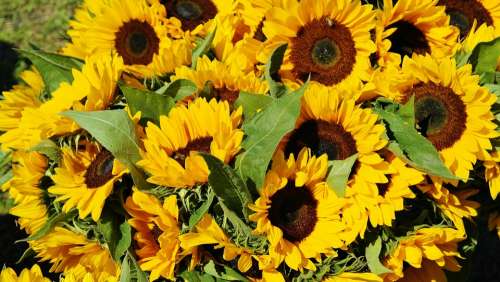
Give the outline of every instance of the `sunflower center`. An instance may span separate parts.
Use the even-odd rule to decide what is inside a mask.
[[[141,65],[147,65],[152,62],[154,54],[158,54],[159,48],[159,39],[153,27],[147,22],[134,19],[123,24],[115,34],[115,47],[120,56],[122,57],[126,65],[132,65],[136,64]]]
[[[179,149],[170,156],[180,164],[184,166],[186,157],[188,156],[191,151],[203,152],[208,153],[210,152],[210,146],[213,139],[213,137],[209,136],[207,137],[202,137],[189,142],[184,148]]]
[[[452,146],[456,141],[460,139],[465,129],[467,116],[465,105],[458,95],[455,94],[452,89],[432,83],[421,83],[414,86],[411,90],[406,93],[403,103],[405,103],[411,96],[415,96],[415,116],[417,128],[421,134],[431,141],[438,150],[446,149]]]
[[[326,85],[333,85],[338,83],[345,79],[352,72],[356,59],[356,53],[355,44],[350,31],[346,26],[326,17],[318,20],[314,20],[300,28],[296,35],[292,40],[290,57],[293,64],[292,72],[297,79],[306,80],[310,74],[312,79]]]
[[[261,21],[257,27],[255,32],[253,38],[261,42],[265,42],[267,39],[267,38],[263,32],[263,25],[265,18],[265,16]]]
[[[400,54],[402,57],[406,55],[411,57],[413,53],[421,54],[430,53],[430,48],[428,42],[424,33],[414,25],[412,23],[405,21],[399,21],[395,23],[388,26],[387,29],[396,28],[396,31],[388,37],[391,43],[391,47],[388,51]]]
[[[158,240],[161,235],[164,232],[155,224],[152,230],[151,229],[151,233],[156,243],[157,242],[160,240]]]
[[[318,156],[326,153],[329,160],[342,160],[347,158],[357,152],[355,141],[350,133],[346,131],[341,125],[320,120],[310,120],[305,122],[298,128],[292,132],[285,147],[285,153],[287,156],[292,153],[297,156],[301,149],[305,147],[310,148],[315,155]]]
[[[473,21],[476,20],[478,25],[479,26],[485,23],[488,25],[493,25],[493,21],[490,14],[479,1],[475,0],[463,1],[465,0],[440,0],[438,5],[442,5],[446,6],[446,12],[450,17],[450,23],[460,29],[460,35],[463,39],[469,32],[472,26]]]
[[[84,176],[85,180],[85,183],[88,188],[97,188],[107,183],[111,179],[113,178],[112,172],[113,168],[114,157],[108,150],[103,150],[97,154],[94,159],[90,164],[87,169]]]
[[[182,24],[182,29],[186,31],[190,31],[195,29],[199,25],[204,23],[214,18],[217,13],[217,8],[211,0],[180,0],[168,1],[162,0],[164,1],[159,1],[167,8],[167,14],[171,14],[180,20]]]
[[[269,210],[269,218],[272,224],[280,228],[283,232],[283,237],[290,242],[300,242],[312,233],[317,221],[317,211],[316,213],[317,202],[310,191],[304,187],[295,187],[294,181],[289,181],[286,187],[283,188],[276,192],[271,198],[271,206]]]
[[[214,88],[215,96],[219,101],[227,101],[230,105],[234,105],[235,101],[238,99],[239,95],[239,91],[230,90],[225,87],[221,88]]]

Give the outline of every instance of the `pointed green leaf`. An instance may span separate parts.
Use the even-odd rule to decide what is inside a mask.
[[[59,161],[61,156],[61,152],[59,147],[56,143],[49,139],[44,139],[46,140],[43,140],[38,144],[30,149],[30,151],[32,151],[40,153],[44,155],[49,158],[49,159],[57,162]]]
[[[328,175],[326,181],[329,187],[335,192],[338,197],[344,197],[347,184],[351,171],[359,155],[355,154],[343,160],[334,160],[329,162],[329,170]]]
[[[205,265],[203,269],[205,273],[217,278],[223,279],[227,281],[249,281],[249,280],[237,271],[227,266],[215,265],[214,261],[211,261]]]
[[[208,196],[208,199],[192,214],[191,215],[189,219],[189,229],[191,230],[203,217],[208,211],[213,202],[214,198],[214,193],[211,191]]]
[[[119,261],[122,256],[127,250],[131,244],[131,228],[127,221],[121,216],[114,213],[109,210],[104,209],[103,213],[98,223],[98,227],[104,238],[108,246],[110,252],[115,261]]]
[[[415,112],[414,101],[415,99],[413,95],[408,101],[405,105],[400,105],[397,113],[404,121],[411,125],[415,125]]]
[[[194,49],[192,53],[192,68],[196,70],[197,62],[198,58],[202,56],[207,53],[210,49],[214,38],[216,33],[217,28],[216,28],[206,36]]]
[[[276,97],[280,97],[287,93],[287,89],[285,85],[277,81],[279,77],[279,71],[283,62],[283,60],[288,44],[283,44],[275,49],[266,65],[265,70],[265,78],[269,85],[271,96]]]
[[[238,98],[235,102],[236,107],[242,106],[245,119],[251,118],[254,114],[263,109],[276,99],[268,95],[258,94],[254,94],[242,91],[241,91]]]
[[[171,97],[176,101],[178,101],[190,96],[196,93],[198,89],[195,83],[189,80],[185,79],[179,79],[170,83],[166,89],[162,94],[167,95]]]
[[[307,87],[308,82],[299,89],[280,98],[275,100],[271,103],[262,111],[254,115],[252,119],[246,120],[243,125],[243,129],[247,137],[243,142],[242,146],[245,151],[237,157],[236,164],[237,171],[241,175],[245,182],[251,179],[255,184],[257,189],[261,189],[267,168],[276,149],[282,138],[288,133],[294,129],[296,121],[300,113],[301,99]]]
[[[135,132],[135,127],[128,115],[124,110],[109,110],[105,111],[84,112],[68,111],[61,114],[72,119],[99,141],[99,143],[112,153],[114,157],[127,166],[133,178],[135,185],[142,189],[146,189],[151,186],[145,181],[145,177],[143,172],[137,168],[135,164],[141,159],[138,142]]]
[[[365,251],[365,258],[366,256],[368,266],[371,272],[377,275],[379,275],[387,273],[391,273],[392,271],[384,266],[380,261],[379,257],[382,249],[382,241],[380,237],[378,237],[375,242],[370,243],[366,248]]]
[[[50,216],[45,224],[36,232],[27,238],[25,239],[19,240],[20,242],[27,241],[37,240],[42,238],[46,235],[53,230],[53,229],[58,223],[63,222],[73,217],[77,214],[77,211],[74,209],[67,213],[64,213],[54,214]]]
[[[479,43],[473,50],[471,55],[470,60],[474,68],[474,73],[482,75],[481,82],[484,83],[495,83],[497,61],[500,56],[500,37],[491,41]]]
[[[162,115],[168,115],[169,111],[176,105],[172,97],[158,94],[154,92],[139,89],[130,87],[125,85],[120,85],[120,88],[125,96],[132,115],[140,111],[141,113],[141,118],[149,120],[155,123],[155,124],[159,124],[159,117]]]

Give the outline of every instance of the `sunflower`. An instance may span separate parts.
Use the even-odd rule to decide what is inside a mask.
[[[492,212],[494,213],[490,214],[488,221],[488,227],[490,231],[496,230],[497,234],[500,240],[500,216],[498,212]]]
[[[500,192],[500,156],[498,152],[499,151],[494,151],[491,155],[491,159],[489,159],[484,162],[485,172],[485,178],[489,185],[490,193],[492,198],[495,200]]]
[[[17,128],[22,116],[23,110],[27,108],[38,108],[42,102],[40,101],[40,97],[44,88],[44,83],[38,71],[34,67],[30,70],[26,70],[20,73],[19,76],[24,83],[16,85],[11,90],[2,92],[2,98],[0,101],[0,131],[8,131]]]
[[[47,159],[41,154],[34,152],[17,151],[13,153],[12,162],[12,168],[13,176],[11,180],[5,184],[11,197],[15,202],[15,206],[10,209],[9,213],[20,218],[18,221],[21,228],[25,230],[29,234],[34,234],[48,221],[48,213],[44,198],[44,191],[40,186],[47,184],[45,174],[48,164]]]
[[[244,132],[238,128],[242,117],[242,109],[240,108],[230,113],[230,107],[227,101],[218,102],[213,98],[209,103],[203,98],[198,98],[186,105],[178,105],[170,111],[168,116],[160,116],[160,127],[150,122],[146,125],[146,137],[143,141],[145,149],[142,155],[143,159],[137,163],[152,175],[147,180],[155,184],[178,188],[191,187],[198,183],[207,183],[209,170],[202,156],[195,152],[204,152],[212,154],[227,164],[239,151]]]
[[[477,23],[477,26],[485,25],[492,26],[496,29],[500,29],[500,3],[495,0],[473,0],[469,1],[453,0],[439,0],[438,5],[442,5],[446,7],[446,12],[450,17],[450,23],[460,29],[460,37],[465,38],[473,28],[474,23]]]
[[[44,277],[39,266],[36,264],[30,269],[26,268],[21,271],[18,277],[16,273],[12,268],[5,268],[1,270],[0,275],[0,281],[7,282],[18,282],[16,281],[23,282],[50,282],[50,279]]]
[[[381,282],[384,280],[375,274],[371,273],[360,273],[348,272],[344,272],[338,275],[332,276],[331,276],[323,280],[323,282]]]
[[[427,195],[436,202],[442,213],[452,221],[457,229],[465,234],[464,219],[472,220],[472,218],[478,215],[477,209],[479,208],[479,203],[467,199],[476,194],[477,194],[478,190],[468,189],[462,189],[457,192],[451,192],[452,187],[447,188],[448,184],[443,184],[438,182],[433,184],[427,184],[417,185],[418,189]]]
[[[206,34],[214,29],[216,19],[230,15],[234,13],[235,3],[231,0],[152,0],[147,0],[154,5],[159,5],[159,9],[168,19],[167,23],[169,36],[176,38],[189,38],[194,41],[195,36],[205,36]]]
[[[118,281],[117,277],[109,275],[108,273],[100,273],[102,274],[91,273],[84,267],[80,265],[75,266],[77,267],[72,268],[64,273],[64,277],[60,277],[60,282],[114,282]]]
[[[377,26],[375,30],[375,34],[377,46],[376,60],[379,66],[394,65],[399,65],[404,56],[412,56],[412,54],[424,54],[429,53],[436,57],[443,57],[451,55],[456,47],[459,30],[450,24],[449,16],[445,12],[445,8],[441,6],[437,6],[437,0],[400,0],[394,5],[392,0],[384,0],[384,7],[382,11],[378,12]]]
[[[315,266],[310,258],[319,258],[321,254],[336,255],[334,249],[344,246],[343,235],[345,227],[342,222],[339,214],[344,202],[336,197],[324,181],[328,169],[326,153],[319,157],[311,156],[311,149],[303,149],[297,156],[296,160],[293,154],[286,160],[283,151],[278,151],[273,159],[271,170],[267,173],[264,184],[260,192],[260,197],[248,207],[255,212],[249,219],[257,223],[254,233],[267,235],[270,246],[269,254],[276,261],[280,262],[284,261],[291,269],[300,270],[304,268],[315,270]]]
[[[495,30],[495,28],[491,26],[485,25],[487,24],[478,25],[474,22],[470,30],[467,35],[461,43],[460,50],[466,53],[471,53],[478,44],[484,42],[488,42],[493,40],[500,35],[500,29]]]
[[[0,136],[0,142],[3,148],[11,148],[28,150],[32,147],[38,144],[41,140],[56,136],[67,134],[79,129],[78,125],[70,119],[59,115],[62,112],[71,109],[78,111],[93,111],[104,110],[113,102],[115,98],[117,83],[120,78],[123,67],[123,60],[116,55],[103,54],[99,54],[87,58],[81,70],[72,69],[74,80],[70,83],[63,82],[52,94],[52,98],[38,107],[34,108],[25,108],[19,121],[18,127],[5,133],[4,135]]]
[[[311,148],[313,154],[317,156],[326,153],[329,161],[338,160],[343,160],[353,155],[358,154],[353,170],[349,178],[345,195],[349,204],[343,208],[344,220],[352,227],[353,235],[352,241],[358,233],[362,235],[366,227],[367,220],[366,207],[370,205],[376,205],[379,192],[377,186],[388,182],[386,175],[389,166],[378,153],[388,142],[383,138],[384,126],[377,123],[378,117],[368,109],[362,109],[356,105],[355,95],[349,91],[324,87],[313,83],[306,91],[303,98],[301,113],[297,121],[295,129],[282,140],[280,146],[284,151],[286,156],[292,154],[296,155],[305,147]]]
[[[193,249],[200,246],[207,245],[212,245],[214,250],[223,248],[223,259],[230,262],[239,256],[237,264],[238,269],[243,273],[249,271],[252,266],[252,251],[248,249],[239,247],[229,240],[230,239],[219,226],[215,220],[208,214],[206,214],[198,223],[195,227],[194,231],[181,235],[179,239],[181,242],[181,247],[184,249]]]
[[[239,70],[238,66],[225,64],[215,60],[211,61],[208,57],[205,56],[199,59],[195,70],[184,66],[176,69],[175,74],[172,78],[172,80],[183,79],[188,79],[195,83],[200,91],[205,88],[209,83],[212,88],[212,95],[218,100],[227,101],[231,106],[238,99],[240,91],[258,94],[263,94],[267,92],[268,88],[268,84],[255,76],[254,73],[245,74]]]
[[[486,161],[489,157],[487,150],[492,150],[490,139],[500,136],[495,130],[496,126],[492,121],[494,117],[490,110],[497,98],[486,89],[479,86],[479,76],[472,75],[472,67],[468,64],[458,68],[452,58],[436,59],[429,56],[414,55],[413,58],[405,58],[402,67],[402,71],[406,78],[398,87],[398,91],[386,93],[386,96],[400,103],[406,103],[413,95],[415,99],[415,114],[417,130],[435,146],[444,162],[454,175],[465,181],[469,176],[469,172],[478,159]],[[433,181],[439,181],[434,176]]]
[[[98,53],[106,53],[113,52],[118,54],[123,60],[127,71],[141,77],[148,77],[165,74],[172,71],[177,66],[190,63],[191,43],[187,40],[173,40],[167,36],[167,28],[163,22],[164,14],[159,3],[151,5],[145,0],[111,0],[102,2],[88,1],[77,13],[78,17],[70,24],[71,28],[68,32],[73,41],[63,51],[71,55],[88,55]]]
[[[460,266],[455,257],[460,258],[460,254],[457,248],[457,244],[465,238],[463,233],[457,230],[450,228],[429,227],[417,230],[414,234],[401,238],[398,245],[385,260],[384,265],[392,271],[392,273],[382,275],[385,281],[411,281],[410,278],[415,277],[422,278],[413,281],[447,281],[442,279],[445,275],[441,267],[449,271],[460,271]],[[404,268],[405,263],[409,266]],[[398,280],[402,278],[408,280]]]
[[[288,45],[280,71],[280,75],[286,84],[294,85],[306,81],[310,75],[311,80],[327,86],[334,86],[346,85],[350,87],[359,85],[361,81],[368,79],[370,66],[369,55],[375,51],[375,44],[370,38],[370,30],[375,27],[374,15],[371,5],[364,5],[359,1],[342,0],[338,1],[330,0],[319,1],[313,0],[307,0],[299,1],[295,0],[283,2],[281,6],[276,6],[269,10],[263,24],[263,33],[267,39],[265,43],[266,47],[259,56],[263,62],[267,61],[272,51],[279,45],[287,43]]]
[[[188,253],[181,252],[179,236],[180,230],[178,220],[179,213],[178,209],[176,196],[172,195],[165,199],[163,205],[157,198],[135,189],[133,193],[126,201],[125,207],[131,217],[128,221],[135,230],[134,239],[137,245],[136,253],[139,258],[138,262],[141,268],[146,271],[151,271],[150,282],[162,277],[168,279],[173,279],[176,262]],[[193,254],[196,255],[196,250]]]
[[[74,207],[78,208],[80,218],[85,218],[90,214],[93,220],[97,222],[99,220],[105,201],[112,191],[115,183],[121,179],[122,175],[127,172],[125,168],[110,152],[96,144],[90,143],[86,143],[81,147],[85,147],[76,151],[69,147],[62,147],[62,158],[59,167],[55,168],[55,174],[51,176],[54,183],[47,191],[51,194],[57,195],[56,201],[64,201],[63,212],[67,212]]]
[[[120,267],[113,259],[109,251],[106,247],[102,246],[96,241],[90,240],[83,234],[76,233],[68,229],[57,226],[48,234],[40,239],[30,241],[32,249],[37,253],[36,257],[41,261],[49,261],[52,265],[50,272],[66,272],[71,271],[75,268],[85,267],[85,272],[93,273],[96,277],[118,277],[120,273]]]

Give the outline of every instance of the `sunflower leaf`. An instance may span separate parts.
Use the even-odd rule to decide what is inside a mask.
[[[49,53],[38,50],[19,50],[22,55],[30,60],[42,76],[43,80],[48,91],[51,93],[57,89],[61,82],[67,82],[69,83],[73,81],[72,69],[81,69],[83,62],[75,58],[70,57],[57,54]]]
[[[53,230],[53,229],[57,224],[73,217],[77,214],[77,211],[74,209],[67,213],[64,213],[54,214],[50,216],[45,224],[36,232],[27,238],[17,241],[20,242],[29,241],[41,239],[42,238],[46,235]]]
[[[196,70],[197,62],[198,58],[202,56],[207,53],[210,49],[216,33],[217,28],[216,28],[206,36],[194,49],[192,53],[192,63],[191,67]]]
[[[380,237],[379,237],[374,241],[376,242],[372,242],[366,247],[365,251],[365,255],[367,262],[369,268],[371,272],[377,275],[379,275],[387,273],[391,273],[392,271],[384,266],[380,261],[379,257],[382,249],[382,241]]]
[[[213,202],[214,198],[214,194],[211,190],[206,201],[204,201],[202,205],[192,213],[189,219],[189,230],[193,229],[195,225],[199,222],[208,211]]]
[[[328,175],[326,181],[329,187],[335,192],[338,197],[344,197],[348,179],[352,169],[357,159],[358,155],[359,154],[355,154],[343,160],[337,160],[329,161],[329,170]]]
[[[249,281],[248,279],[237,271],[227,266],[223,265],[216,265],[212,260],[206,264],[203,269],[204,272],[214,277],[218,278],[223,279],[226,281]]]
[[[282,138],[288,133],[294,129],[296,121],[300,113],[301,99],[309,83],[305,83],[302,87],[295,91],[273,101],[264,109],[256,114],[250,119],[245,119],[243,126],[246,135],[246,139],[243,142],[242,146],[245,151],[238,156],[236,160],[236,167],[238,172],[242,177],[245,182],[249,180],[253,181],[257,189],[261,189],[267,168],[276,149]]]
[[[389,112],[379,108],[374,108],[374,110],[388,125],[387,130],[390,136],[393,136],[402,150],[415,167],[432,175],[442,177],[448,179],[459,179],[451,173],[451,172],[444,164],[440,157],[439,153],[430,141],[418,133],[418,131],[401,117],[395,113]]]
[[[255,94],[241,91],[238,98],[235,102],[236,107],[243,106],[244,118],[251,118],[254,114],[263,109],[276,99],[271,96],[259,94]]]
[[[229,166],[225,164],[217,158],[211,155],[203,153],[200,153],[205,160],[209,168],[210,172],[208,179],[209,183],[217,197],[224,202],[227,207],[241,217],[242,215],[248,222],[248,204],[252,202],[252,197],[245,183],[239,175]]]
[[[152,121],[156,124],[159,124],[159,117],[162,115],[168,115],[169,112],[175,105],[174,99],[170,96],[158,94],[154,92],[139,89],[130,87],[125,85],[120,85],[120,88],[127,100],[127,103],[130,109],[132,115],[134,115],[140,111],[141,113],[141,118]]]
[[[114,157],[127,166],[134,181],[135,185],[142,189],[147,189],[152,186],[145,181],[145,175],[135,164],[141,159],[138,142],[135,132],[135,127],[128,115],[124,110],[108,110],[104,111],[84,112],[71,111],[67,111],[60,114],[72,119],[93,136],[102,145],[115,156]]]
[[[148,280],[147,276],[140,268],[133,256],[127,251],[122,261],[120,275],[120,282],[128,282],[132,281],[139,282],[147,282]]]
[[[173,101],[178,101],[190,96],[197,92],[197,87],[195,83],[189,80],[185,79],[179,79],[174,81],[169,84],[168,85],[164,92],[159,94],[161,94],[166,95],[171,97],[175,100]]]
[[[30,149],[30,151],[40,153],[44,155],[50,159],[56,162],[59,162],[61,155],[61,151],[59,147],[58,147],[56,143],[49,139],[45,139]]]
[[[481,75],[481,83],[494,83],[496,78],[496,71],[497,61],[500,56],[500,37],[491,41],[479,43],[474,49],[470,57],[470,61],[473,66],[474,73]]]
[[[412,96],[411,97],[406,104],[402,105],[400,105],[398,110],[397,112],[400,117],[406,122],[411,125],[415,126],[415,111],[414,102],[415,98],[416,97]]]
[[[266,65],[265,70],[265,78],[269,85],[270,92],[272,97],[280,97],[287,93],[287,87],[278,81],[280,80],[279,76],[279,70],[283,62],[284,57],[288,44],[283,44],[275,49]]]
[[[104,209],[101,217],[98,223],[98,228],[105,240],[108,246],[110,252],[112,256],[115,261],[119,261],[122,256],[127,250],[131,244],[131,228],[127,221],[126,221],[124,217],[118,215],[107,209]]]
[[[206,273],[202,273],[198,271],[195,270],[191,271],[186,270],[180,274],[180,277],[184,279],[185,282],[216,282],[216,279],[212,276]]]

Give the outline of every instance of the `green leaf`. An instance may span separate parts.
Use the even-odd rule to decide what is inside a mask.
[[[219,204],[223,211],[224,215],[234,227],[238,234],[247,238],[252,237],[252,228],[251,228],[234,212],[227,207],[224,203],[225,202],[219,202]]]
[[[418,133],[418,131],[411,125],[406,122],[398,115],[384,110],[375,108],[374,110],[388,125],[388,132],[392,134],[403,151],[413,163],[416,168],[424,171],[429,174],[449,179],[459,179],[451,173],[451,172],[444,164],[440,157],[439,153],[430,141]]]
[[[210,49],[214,38],[216,33],[217,28],[216,28],[206,36],[204,40],[199,43],[194,49],[192,53],[192,68],[196,70],[197,62],[198,58],[202,56],[207,53]]]
[[[238,156],[236,160],[236,167],[238,172],[242,177],[244,181],[252,180],[259,190],[262,186],[268,165],[281,139],[288,133],[294,129],[296,121],[300,113],[301,99],[309,83],[305,83],[301,88],[278,99],[273,100],[264,110],[254,115],[252,119],[245,119],[243,126],[246,135],[246,139],[243,142],[242,146],[245,151]]]
[[[175,100],[173,101],[178,101],[190,96],[196,93],[198,89],[195,83],[189,80],[185,79],[179,79],[170,83],[162,94],[167,95],[173,98]]]
[[[209,274],[214,277],[223,279],[229,281],[249,281],[246,277],[241,274],[233,269],[224,265],[222,266],[214,265],[216,264],[212,261],[211,261],[205,265],[203,269],[207,274]]]
[[[463,51],[458,51],[455,56],[455,59],[457,67],[461,67],[468,63],[470,57],[472,53],[468,53]]]
[[[357,159],[358,155],[359,154],[355,154],[343,160],[334,160],[329,162],[329,170],[328,175],[326,181],[329,187],[335,192],[338,197],[344,197],[347,184],[351,171]]]
[[[61,82],[66,82],[71,83],[73,80],[72,69],[81,69],[83,62],[74,58],[56,54],[35,50],[20,50],[20,53],[31,61],[43,78],[47,90],[51,93],[58,88]]]
[[[131,272],[128,254],[127,252],[127,255],[123,258],[121,266],[120,275],[120,282],[129,282],[132,280],[131,277]]]
[[[180,274],[180,277],[184,279],[185,282],[214,282],[216,281],[213,276],[209,275],[210,274],[203,273],[203,274],[198,271],[185,271]]]
[[[189,219],[189,229],[191,230],[203,217],[208,211],[213,202],[214,197],[214,193],[211,191],[208,196],[208,199],[192,214],[191,215]]]
[[[110,211],[105,209],[98,223],[98,227],[104,238],[108,246],[110,252],[115,261],[119,261],[122,256],[127,250],[131,244],[131,228],[127,221],[123,217],[116,214]]]
[[[12,166],[12,155],[10,151],[6,153],[1,151],[0,152],[0,186],[7,182],[8,181],[13,177]]]
[[[208,181],[214,192],[220,200],[222,200],[229,209],[248,220],[248,204],[252,202],[252,197],[247,187],[241,178],[230,166],[226,165],[217,158],[209,154],[201,153],[202,156],[205,160],[209,168],[210,172],[208,179]]]
[[[139,89],[130,87],[125,85],[120,85],[120,88],[125,96],[132,115],[140,111],[141,113],[141,117],[152,121],[156,124],[159,124],[159,117],[162,115],[168,115],[169,111],[176,105],[172,97],[158,94],[154,92]]]
[[[147,276],[140,268],[133,256],[127,251],[122,261],[121,268],[120,278],[120,282],[132,282],[130,281],[139,282],[148,282],[148,280]]]
[[[413,126],[415,125],[415,113],[414,100],[415,100],[414,96],[412,96],[405,105],[400,105],[400,106],[397,113],[404,121]]]
[[[495,83],[497,61],[500,56],[500,37],[491,41],[479,43],[473,50],[471,55],[470,60],[474,68],[474,72],[477,74],[482,75],[481,82],[484,83]]]
[[[135,185],[142,189],[146,189],[151,186],[145,181],[145,177],[143,172],[137,168],[135,164],[141,159],[138,142],[135,132],[135,128],[127,113],[123,110],[109,110],[105,111],[83,112],[70,111],[64,112],[61,115],[71,118],[87,131],[103,145],[106,149],[112,153],[114,157],[127,166],[133,178]]]
[[[265,78],[269,85],[271,96],[276,97],[280,97],[288,92],[286,86],[281,83],[276,81],[279,76],[279,70],[283,62],[283,60],[288,44],[283,44],[275,49],[266,65],[265,70]]]
[[[19,242],[29,241],[41,239],[42,238],[46,235],[53,230],[53,229],[58,223],[63,222],[73,217],[77,214],[77,211],[74,209],[67,213],[64,213],[54,214],[50,216],[45,224],[36,232],[27,238],[25,239],[19,240]]]
[[[381,250],[382,250],[382,241],[380,237],[378,237],[375,242],[371,242],[366,248],[365,251],[365,255],[367,262],[369,268],[371,272],[377,275],[379,275],[387,273],[391,273],[392,271],[387,268],[381,263],[379,258]]]
[[[43,140],[38,144],[30,149],[30,151],[32,151],[40,153],[44,155],[49,158],[49,159],[57,162],[60,160],[61,156],[61,151],[59,147],[56,143],[49,139],[44,139],[46,140]]]
[[[235,102],[236,107],[242,106],[245,119],[251,118],[254,114],[263,109],[276,99],[271,96],[260,94],[254,94],[242,91],[241,91],[238,98]]]

